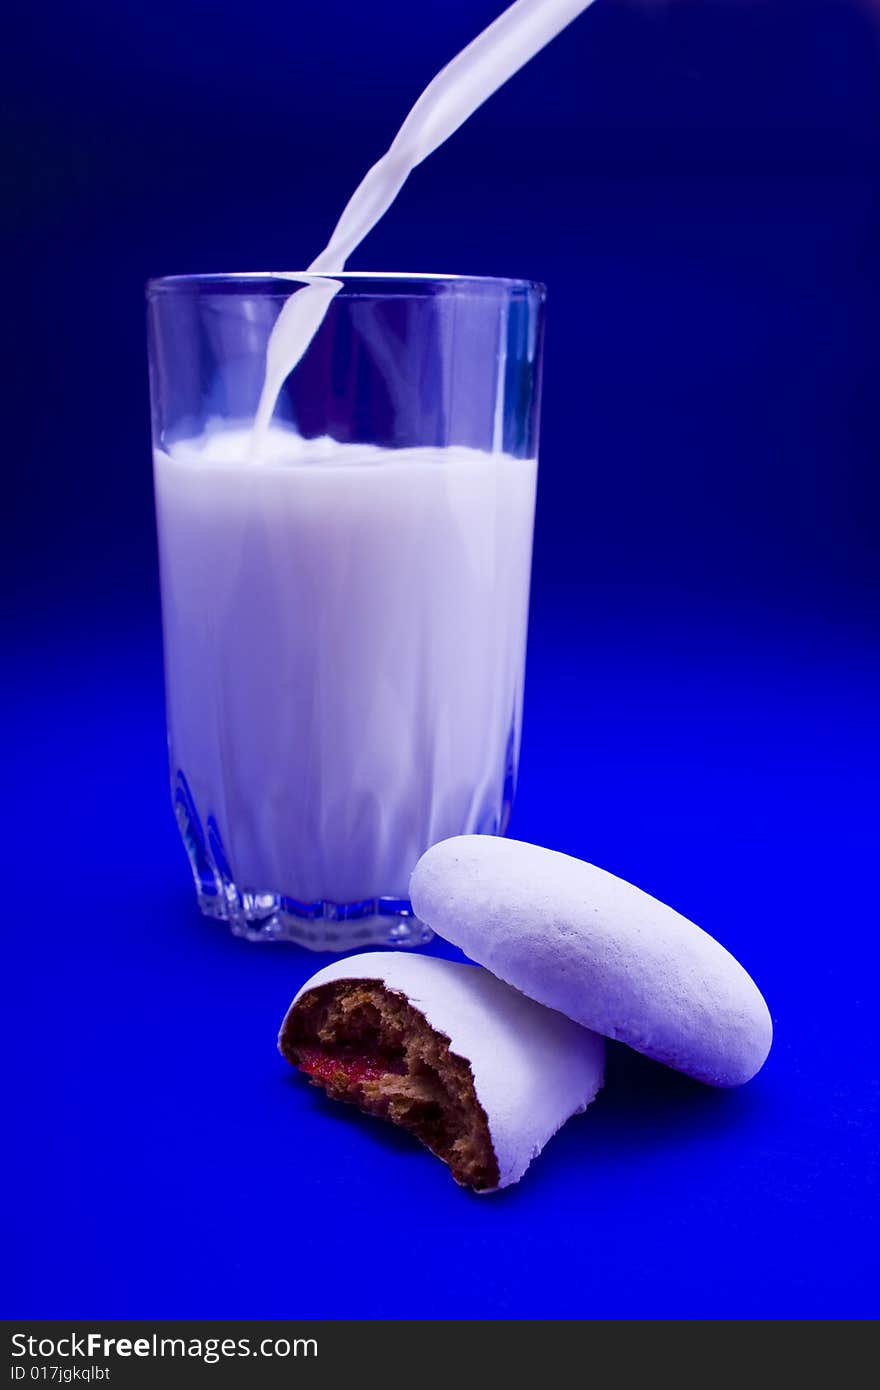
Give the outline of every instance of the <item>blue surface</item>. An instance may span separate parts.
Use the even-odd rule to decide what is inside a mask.
[[[318,10],[253,0],[244,27],[240,5],[158,0],[112,8],[54,1],[49,14],[13,2],[3,31],[12,60],[4,80],[3,155],[13,172],[4,289],[14,406],[6,416],[5,641],[7,1034],[15,1091],[1,1165],[12,1207],[1,1310],[9,1316],[863,1317],[877,1314],[877,900],[878,492],[877,325],[880,320],[880,62],[876,10],[853,1],[598,3],[422,167],[352,267],[528,275],[549,284],[544,415],[522,773],[512,832],[593,859],[677,906],[738,953],[767,995],[778,1033],[766,1070],[741,1092],[713,1093],[615,1048],[601,1100],[557,1137],[518,1189],[482,1200],[458,1191],[441,1165],[401,1136],[323,1102],[276,1056],[275,1034],[288,1000],[321,958],[237,942],[197,915],[167,793],[141,288],[148,274],[301,265],[318,249],[350,190],[436,67],[497,11],[491,0],[411,9],[328,0]],[[289,82],[288,54],[307,50],[312,60]]]
[[[873,887],[877,667],[858,640],[735,625],[714,612],[636,632],[604,611],[536,613],[527,696],[527,731],[516,833],[594,858],[679,906],[739,954],[767,994],[778,1032],[766,1070],[739,1092],[713,1092],[613,1047],[606,1089],[594,1107],[557,1136],[518,1188],[481,1200],[458,1190],[442,1166],[405,1137],[327,1103],[275,1054],[275,1031],[294,990],[321,961],[295,948],[250,946],[198,916],[167,800],[157,634],[65,639],[30,662],[16,719],[15,819],[29,836],[12,865],[20,893],[7,937],[22,980],[12,1005],[22,1093],[14,1106],[16,1220],[22,1223],[4,1311],[21,1316],[858,1317],[876,1313],[877,1205],[870,1169],[877,1142],[875,891]],[[41,867],[52,863],[56,902]]]

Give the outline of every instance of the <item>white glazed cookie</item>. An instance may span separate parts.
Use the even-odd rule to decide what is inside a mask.
[[[478,967],[420,955],[375,951],[337,961],[315,974],[299,991],[282,1024],[278,1045],[284,1056],[330,1094],[409,1129],[449,1165],[457,1181],[478,1191],[492,1191],[516,1183],[550,1138],[571,1115],[585,1110],[603,1084],[604,1040],[560,1014],[535,1002]]]
[[[450,838],[429,848],[413,872],[410,891],[416,915],[504,981],[582,1024],[709,1084],[733,1087],[748,1080],[763,1066],[772,1042],[772,1023],[765,1001],[749,975],[716,940],[685,918],[636,887],[584,861],[527,843],[478,835]]]

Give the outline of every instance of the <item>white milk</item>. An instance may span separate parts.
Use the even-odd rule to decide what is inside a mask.
[[[428,845],[454,834],[505,829],[519,743],[536,469],[536,462],[459,447],[392,450],[311,440],[273,426],[256,467],[246,462],[249,429],[219,429],[155,455],[171,766],[184,772],[203,823],[214,817],[238,889],[345,904],[381,896],[406,898],[411,870]]]
[[[324,250],[310,263],[309,274],[331,275],[343,271],[347,260],[395,199],[412,170],[447,140],[494,92],[591,4],[593,0],[516,0],[434,77],[409,113],[386,154],[368,171],[345,207]],[[247,455],[255,462],[262,456],[264,437],[283,383],[297,365],[319,327],[331,301],[341,287],[341,282],[328,279],[309,283],[289,297],[280,314],[268,343],[265,377]]]

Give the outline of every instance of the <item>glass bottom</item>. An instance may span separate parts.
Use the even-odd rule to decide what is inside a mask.
[[[414,915],[409,900],[385,896],[344,904],[320,900],[307,903],[269,892],[256,892],[240,889],[234,881],[220,834],[213,816],[209,816],[204,829],[184,774],[178,770],[172,788],[175,814],[192,871],[199,909],[206,917],[227,922],[234,934],[250,941],[291,942],[315,951],[340,952],[372,946],[411,948],[426,944],[434,937],[431,929]]]
[[[198,903],[203,915],[227,922],[235,935],[251,941],[279,941],[292,942],[312,950],[339,952],[372,946],[407,948],[420,946],[432,940],[433,932],[414,915],[409,901],[382,897],[353,904],[337,904],[324,901],[302,905],[275,894],[243,892],[227,881],[221,894],[207,894],[197,882],[196,888]]]

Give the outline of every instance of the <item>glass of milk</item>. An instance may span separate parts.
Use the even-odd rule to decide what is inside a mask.
[[[511,813],[519,751],[536,474],[544,291],[526,281],[446,276],[341,273],[314,338],[282,389],[269,429],[253,435],[271,329],[296,285],[289,276],[258,274],[165,277],[148,284],[150,375],[172,798],[202,911],[250,939],[289,939],[314,949],[340,951],[369,944],[416,945],[430,936],[407,901],[410,872],[427,846],[460,833],[504,834]]]

